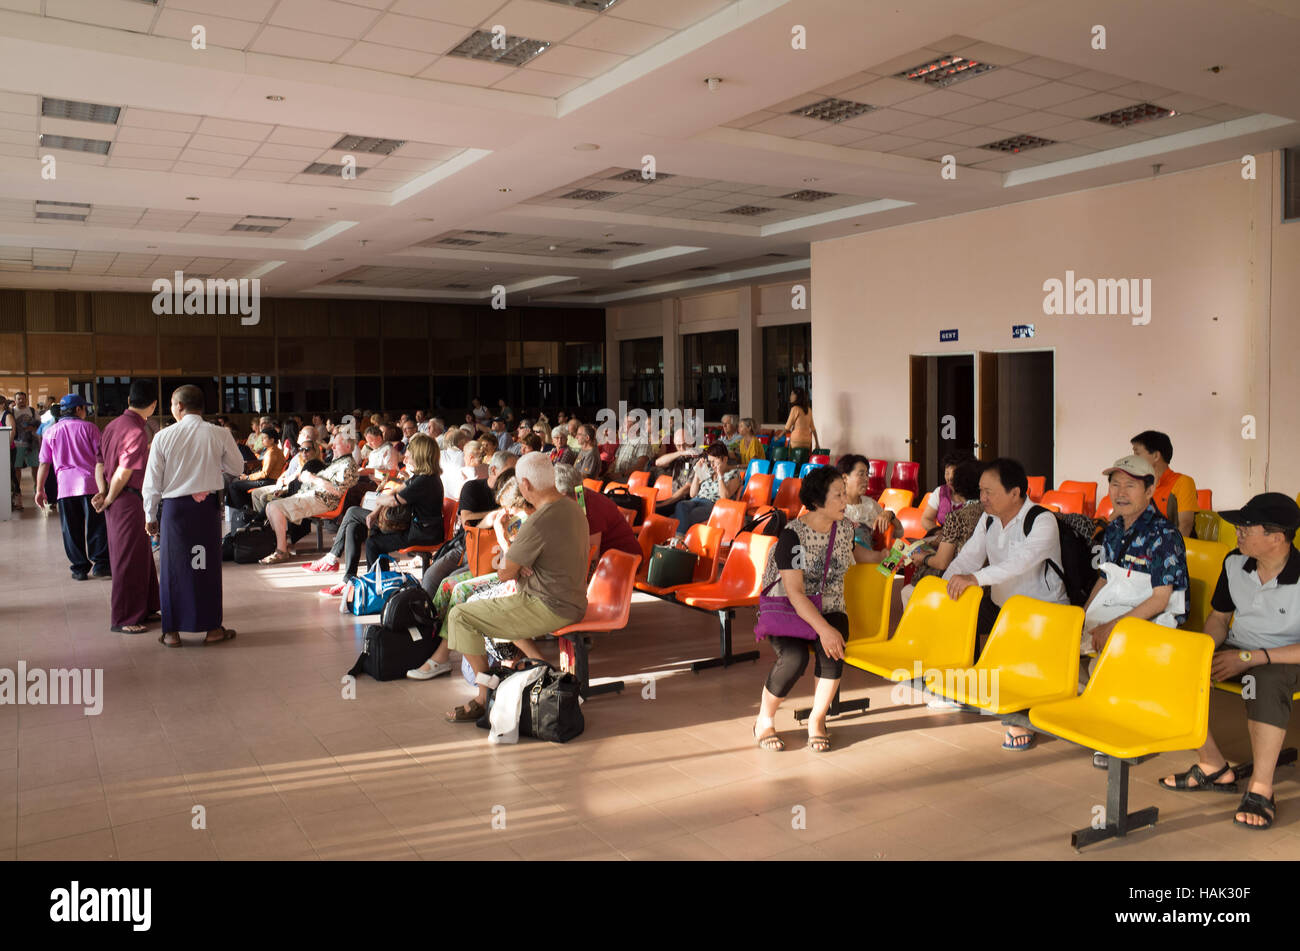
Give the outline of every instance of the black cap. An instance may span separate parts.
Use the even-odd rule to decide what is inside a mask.
[[[1219,512],[1221,518],[1233,525],[1246,526],[1260,524],[1275,525],[1284,528],[1294,528],[1300,525],[1300,506],[1293,499],[1282,493],[1270,492],[1253,496],[1242,509]]]

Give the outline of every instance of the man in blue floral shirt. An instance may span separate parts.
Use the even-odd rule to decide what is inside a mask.
[[[1118,566],[1100,576],[1087,603],[1084,640],[1100,653],[1116,623],[1127,616],[1177,626],[1186,619],[1189,582],[1185,545],[1177,527],[1168,522],[1152,502],[1156,475],[1150,463],[1135,455],[1124,457],[1102,473],[1109,478],[1109,493],[1115,515],[1103,534],[1103,565]]]

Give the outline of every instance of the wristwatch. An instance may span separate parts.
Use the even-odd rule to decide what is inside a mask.
[[[1243,650],[1238,653],[1238,659],[1244,663],[1249,663],[1252,659],[1253,655],[1251,651]]]

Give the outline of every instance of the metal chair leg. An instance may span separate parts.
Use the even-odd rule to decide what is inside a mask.
[[[1071,833],[1071,846],[1077,850],[1091,844],[1111,838],[1124,837],[1131,831],[1155,825],[1158,818],[1158,807],[1149,807],[1132,813],[1128,813],[1128,790],[1130,765],[1148,757],[1142,757],[1137,760],[1124,760],[1117,757],[1109,757],[1107,796],[1104,818],[1104,826],[1095,825]]]
[[[621,693],[625,685],[622,680],[592,686],[589,680],[589,653],[585,632],[576,632],[561,635],[560,642],[561,670],[573,673],[578,682],[580,695],[584,700],[591,696],[615,692]]]
[[[756,661],[760,653],[756,650],[736,654],[732,652],[732,622],[735,616],[735,609],[720,609],[716,612],[719,618],[720,626],[720,656],[715,658],[696,662],[692,664],[692,672],[697,673],[703,670],[718,667],[725,667],[744,661]]]

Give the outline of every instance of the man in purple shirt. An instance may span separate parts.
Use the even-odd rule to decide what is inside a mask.
[[[52,466],[56,476],[64,546],[71,565],[72,578],[85,581],[89,572],[98,577],[111,577],[105,517],[95,510],[90,501],[98,491],[95,473],[100,451],[101,437],[98,428],[86,419],[86,404],[82,397],[74,393],[63,397],[60,403],[59,419],[43,436],[40,451],[36,504],[41,507],[46,503],[45,480]]]

